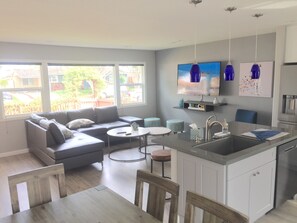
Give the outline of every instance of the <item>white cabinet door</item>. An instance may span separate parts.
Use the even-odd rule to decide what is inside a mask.
[[[239,176],[228,181],[227,188],[227,205],[228,205],[248,216],[249,216],[250,222],[253,222],[260,217],[273,208],[274,191],[275,173],[275,169],[276,161],[272,161],[262,166],[248,172]]]
[[[225,195],[226,181],[225,174],[226,170],[225,166],[221,165],[205,160],[199,158],[194,156],[178,152],[177,155],[177,182],[180,186],[179,211],[179,215],[184,216],[186,193],[188,191],[192,191],[201,194],[218,201],[225,203]]]
[[[254,221],[265,214],[267,212],[273,208],[275,181],[275,173],[276,161],[273,161],[259,168],[258,168],[254,171],[253,172],[250,185],[251,185],[250,192],[250,217],[252,221]]]
[[[197,171],[196,168],[197,164],[196,160],[197,158],[193,156],[178,152],[177,159],[177,182],[180,186],[179,206],[178,211],[179,215],[184,216],[185,207],[186,195],[186,191],[191,191],[195,192],[196,190],[196,181],[201,177],[196,175],[197,172],[200,172],[199,170]]]
[[[248,173],[244,174],[232,179],[232,180],[228,181],[227,186],[227,205],[235,209],[248,216],[249,214],[249,206],[250,186],[250,178],[251,174],[249,171]]]

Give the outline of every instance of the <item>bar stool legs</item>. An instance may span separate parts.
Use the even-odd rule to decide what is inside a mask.
[[[166,150],[156,150],[151,153],[151,173],[153,173],[153,163],[154,161],[161,162],[162,166],[162,177],[165,178],[169,178],[169,179],[171,178],[167,176],[166,177],[164,172],[165,167],[164,166],[164,162],[172,161],[171,160],[171,154],[170,150],[164,149]]]

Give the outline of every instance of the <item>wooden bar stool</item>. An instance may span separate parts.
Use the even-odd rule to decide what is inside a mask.
[[[171,151],[167,149],[159,149],[161,150],[156,150],[152,152],[151,153],[151,173],[153,173],[153,161],[161,162],[162,164],[162,177],[165,178],[169,178],[170,180],[170,177],[165,176],[164,173],[164,162],[172,161],[171,160]]]

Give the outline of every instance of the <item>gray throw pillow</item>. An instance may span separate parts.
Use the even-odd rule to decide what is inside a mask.
[[[77,119],[72,121],[71,121],[65,125],[68,127],[68,128],[73,130],[76,129],[85,127],[89,127],[93,125],[95,123],[91,120],[87,119]]]
[[[49,125],[54,122],[51,120],[45,119],[41,119],[39,123],[40,126],[46,129],[49,129]]]
[[[53,137],[57,144],[61,144],[65,142],[65,140],[64,136],[62,132],[59,128],[57,124],[56,126],[56,123],[52,122],[49,125],[49,130],[51,133]]]
[[[30,117],[30,119],[33,123],[38,124],[39,124],[39,122],[43,119],[47,119],[44,117],[42,117],[36,114],[31,114]]]
[[[69,129],[64,125],[60,123],[55,120],[52,121],[59,127],[59,128],[63,134],[65,139],[68,139],[73,137],[74,136],[72,131]]]

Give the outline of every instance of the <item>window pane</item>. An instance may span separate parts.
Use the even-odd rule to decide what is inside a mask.
[[[114,79],[114,66],[80,66],[58,65],[49,65],[49,76],[51,104],[51,111],[58,111],[90,107],[97,107],[111,105],[115,104]]]
[[[22,64],[0,64],[0,88],[4,89],[11,88],[24,88],[41,87],[41,69],[40,65]]]
[[[124,104],[128,104],[143,103],[143,91],[142,86],[137,85],[135,86],[122,86],[120,87],[121,103]]]
[[[3,96],[4,108],[4,115],[7,116],[11,116],[23,114],[28,114],[42,111],[41,95],[41,91],[6,91],[2,92]]]
[[[144,66],[142,65],[121,65],[119,66],[120,78],[120,84],[130,84],[143,83],[143,70]]]
[[[144,66],[142,65],[120,65],[119,68],[119,75],[120,89],[121,103],[122,105],[144,103],[144,71]]]

